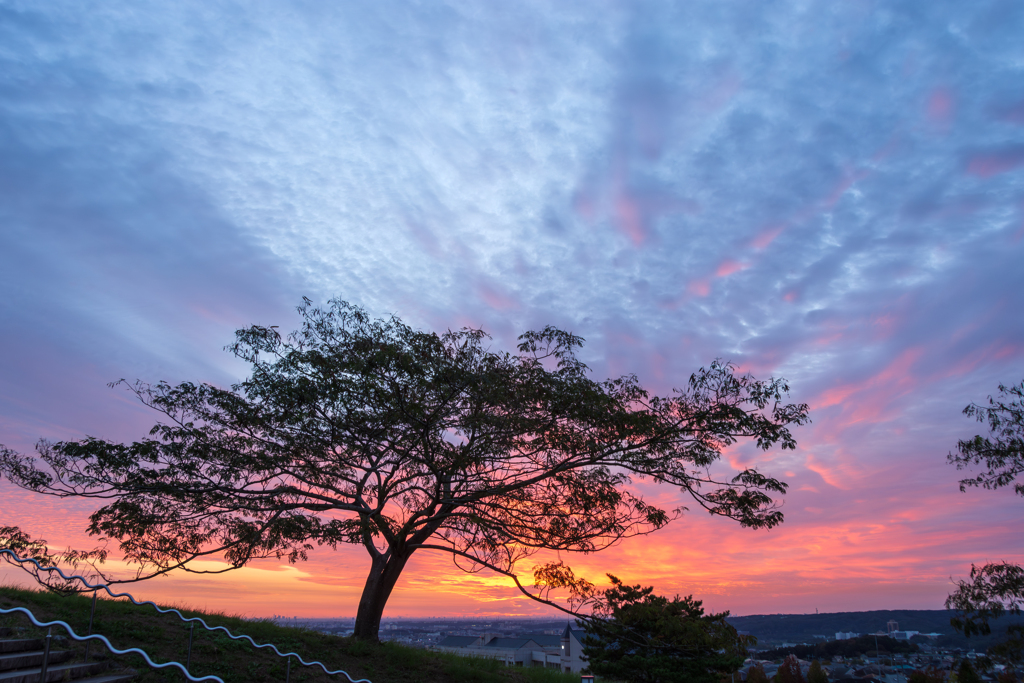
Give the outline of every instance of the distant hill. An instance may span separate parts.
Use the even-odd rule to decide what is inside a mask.
[[[813,614],[789,614],[757,615],[729,617],[727,621],[739,630],[757,636],[759,647],[775,645],[783,642],[800,643],[822,642],[824,636],[833,641],[837,632],[873,633],[886,630],[887,623],[891,620],[898,622],[899,630],[912,630],[924,633],[940,633],[945,635],[934,642],[940,647],[974,649],[980,652],[1004,636],[1006,626],[1017,623],[1024,623],[1024,616],[1007,616],[993,622],[993,634],[989,636],[966,638],[954,631],[950,624],[950,619],[953,614],[951,610],[879,610],[875,611]],[[913,642],[932,642],[915,638]]]

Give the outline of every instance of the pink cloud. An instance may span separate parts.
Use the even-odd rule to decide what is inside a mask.
[[[910,373],[911,368],[923,354],[924,349],[920,347],[912,347],[903,352],[878,373],[864,381],[847,384],[823,391],[816,400],[811,401],[812,408],[818,409],[849,402],[850,398],[855,395],[869,393],[875,396],[866,396],[853,407],[853,422],[858,422],[870,416],[877,416],[883,404],[887,404],[892,399],[909,391],[916,384]]]
[[[944,87],[940,87],[933,90],[928,100],[927,107],[927,115],[932,124],[945,130],[951,124],[955,114],[955,100],[952,91],[948,88]]]
[[[946,368],[937,377],[942,378],[963,376],[968,374],[992,360],[1005,360],[1024,357],[1024,345],[1002,340],[996,340],[983,347],[964,355],[954,364]]]
[[[710,282],[705,278],[702,279],[694,280],[687,286],[687,291],[690,293],[700,297],[706,297],[710,292]]]
[[[900,320],[898,316],[891,314],[878,315],[871,320],[871,325],[874,331],[873,337],[877,340],[882,340],[890,338],[894,333],[898,327]]]
[[[867,171],[863,170],[855,170],[853,171],[847,171],[840,180],[829,195],[823,201],[823,206],[826,208],[832,208],[852,186],[860,180],[871,174]]]
[[[831,388],[821,393],[817,400],[812,403],[812,409],[819,409],[842,403],[850,396],[860,390],[859,386],[854,384]]]
[[[813,346],[829,346],[843,339],[843,332],[837,332],[816,338],[813,342]]]
[[[651,235],[651,225],[659,216],[675,213],[698,213],[701,207],[694,202],[681,199],[666,193],[638,190],[629,186],[625,180],[625,172],[620,172],[613,184],[612,223],[637,247],[643,245]]]
[[[486,304],[492,308],[500,311],[513,310],[518,310],[521,306],[520,302],[513,297],[488,286],[480,283],[477,287],[477,294]]]
[[[869,381],[872,384],[893,384],[902,385],[913,382],[909,373],[910,369],[923,354],[923,347],[918,346],[906,349],[884,369]]]
[[[588,222],[593,222],[596,216],[596,204],[593,197],[589,191],[581,189],[576,194],[573,200],[573,207],[578,214]]]
[[[758,250],[762,250],[769,246],[782,232],[785,228],[785,224],[770,226],[764,229],[750,241],[750,246]]]
[[[1012,170],[1024,164],[1024,148],[1014,147],[987,153],[980,153],[970,156],[967,165],[967,172],[978,177],[987,178]]]
[[[621,230],[632,242],[636,246],[641,246],[648,236],[644,223],[642,211],[638,201],[627,193],[623,192],[616,198],[615,205],[617,224]]]
[[[441,246],[433,232],[428,228],[415,221],[407,220],[406,224],[410,233],[423,250],[435,258],[440,258],[442,251]]]
[[[737,272],[744,270],[750,267],[750,263],[744,263],[729,259],[725,259],[718,267],[715,272],[715,277],[726,277]]]
[[[898,149],[900,142],[899,135],[894,134],[887,142],[872,155],[871,161],[876,163],[884,160]]]
[[[700,100],[700,108],[706,113],[712,113],[722,108],[732,100],[741,88],[741,81],[735,72],[729,72],[720,82]]]
[[[830,466],[812,455],[808,455],[805,465],[806,469],[818,475],[825,483],[834,488],[845,490],[849,489],[849,477],[834,465]]]
[[[1011,106],[999,109],[994,112],[994,118],[1009,123],[1020,125],[1024,125],[1024,100]]]
[[[577,572],[604,587],[609,570],[627,582],[654,585],[660,594],[695,594],[710,610],[730,609],[736,614],[809,611],[818,606],[823,612],[884,608],[938,609],[949,590],[949,577],[967,569],[981,547],[1003,547],[1016,529],[997,517],[978,530],[966,518],[979,501],[938,488],[916,489],[913,497],[891,495],[900,487],[890,485],[906,472],[893,467],[869,473],[873,486],[850,488],[864,475],[843,465],[863,461],[863,454],[827,457],[809,456],[804,467],[795,462],[764,470],[770,473],[788,472],[792,486],[785,500],[786,523],[771,532],[744,530],[728,520],[709,516],[692,507],[682,518],[650,536],[632,539],[599,554],[563,556]],[[140,597],[165,602],[186,601],[202,608],[235,610],[240,603],[255,617],[278,613],[283,600],[290,604],[291,613],[308,616],[351,615],[355,611],[367,560],[361,547],[343,546],[338,550],[314,549],[309,561],[290,566],[271,560],[254,563],[253,569],[214,577],[176,576],[138,586]],[[388,605],[387,615],[550,615],[545,608],[523,597],[504,579],[488,572],[471,575],[460,572],[445,554],[421,552],[413,556]],[[668,509],[687,502],[672,488],[653,485],[637,489],[651,502]],[[559,558],[556,553],[542,553],[519,567],[527,577],[533,565]],[[34,506],[16,507],[11,523],[33,524],[23,513]],[[87,513],[71,514],[76,529],[84,528]],[[67,526],[68,514],[49,516],[54,526]],[[88,547],[87,538],[61,538],[75,547]],[[1021,553],[1011,553],[1002,559],[1017,561]],[[855,510],[870,510],[869,515],[857,517]],[[966,537],[976,545],[963,545]]]

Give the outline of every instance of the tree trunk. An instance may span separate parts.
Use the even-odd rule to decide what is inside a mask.
[[[382,614],[391,593],[409,557],[408,554],[401,556],[390,554],[373,557],[370,570],[359,603],[353,635],[356,639],[377,642],[379,638],[379,630]]]

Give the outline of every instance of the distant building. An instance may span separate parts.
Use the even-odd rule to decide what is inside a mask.
[[[853,639],[858,637],[862,634],[851,632],[836,632],[836,640],[844,640]]]
[[[481,636],[447,636],[433,649],[471,657],[480,657],[502,661],[507,666],[540,667],[556,669],[565,672],[579,673],[586,668],[586,660],[583,656],[582,642],[585,632],[567,625],[560,636],[548,633],[526,634],[512,638],[489,634]]]
[[[584,670],[587,666],[587,661],[583,654],[583,647],[582,642],[586,634],[582,629],[573,629],[571,624],[568,623],[561,636],[562,658],[562,671],[567,672],[578,673]]]
[[[897,640],[909,640],[916,635],[920,635],[918,631],[902,631],[894,630],[896,631],[891,631],[889,635],[893,638]]]

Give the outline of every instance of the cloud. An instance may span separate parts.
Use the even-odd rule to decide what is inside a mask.
[[[942,456],[975,427],[958,414],[964,405],[1024,376],[1024,292],[1019,71],[1024,15],[1016,2],[777,3],[599,1],[476,6],[453,3],[149,3],[130,13],[89,2],[9,3],[0,10],[0,339],[6,362],[0,375],[0,441],[27,450],[39,436],[137,438],[154,417],[103,384],[120,377],[232,383],[248,371],[222,350],[238,327],[253,323],[295,327],[300,296],[339,297],[431,330],[483,326],[498,349],[512,349],[521,331],[556,324],[588,339],[581,353],[598,378],[635,372],[652,392],[666,394],[717,356],[759,376],[786,376],[796,400],[814,404],[814,424],[797,432],[800,451],[729,455],[793,479],[784,528],[762,537],[690,515],[670,531],[587,560],[598,577],[607,569],[683,592],[709,590],[726,609],[779,611],[833,592],[837,609],[866,594],[880,606],[897,593],[885,572],[921,577],[909,593],[916,606],[934,605],[971,560],[1015,545],[1016,500],[960,496]],[[505,588],[469,582],[461,611],[510,600]],[[343,581],[320,559],[304,582]],[[423,575],[449,581],[447,568],[426,562]],[[359,574],[362,558],[356,552],[340,563]],[[428,610],[412,589],[395,597]],[[49,530],[54,524],[39,516],[25,522]]]
[[[968,158],[967,165],[967,172],[984,179],[1011,171],[1024,164],[1024,146],[1011,146],[993,151],[972,153]]]

